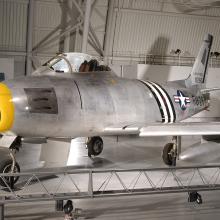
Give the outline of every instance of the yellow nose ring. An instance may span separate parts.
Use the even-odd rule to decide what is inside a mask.
[[[0,84],[0,132],[2,132],[10,130],[13,125],[14,119],[14,106],[12,98],[12,94],[10,90],[5,84],[1,83]]]

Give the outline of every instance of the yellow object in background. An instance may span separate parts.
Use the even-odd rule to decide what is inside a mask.
[[[10,90],[5,84],[1,83],[0,84],[0,132],[2,132],[10,130],[13,124],[14,120],[14,105],[12,99],[12,95]]]

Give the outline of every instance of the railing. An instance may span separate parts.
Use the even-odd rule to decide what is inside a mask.
[[[121,52],[115,51],[112,57],[108,57],[114,65],[114,61],[125,61],[129,64],[138,63],[156,65],[162,65],[181,66],[192,66],[195,60],[195,57],[190,56],[172,55],[161,55],[147,54],[130,52]],[[209,63],[210,67],[220,67],[220,57],[210,57]]]
[[[59,200],[70,199],[91,198],[95,198],[111,196],[139,195],[188,192],[197,191],[220,190],[220,166],[201,166],[199,167],[184,167],[162,168],[143,169],[109,170],[76,170],[64,172],[41,172],[31,173],[9,174],[0,174],[1,181],[4,182],[5,186],[0,188],[0,195],[2,203],[17,202],[44,200]],[[20,176],[18,183],[16,183],[14,187],[8,186],[6,179],[10,178]]]

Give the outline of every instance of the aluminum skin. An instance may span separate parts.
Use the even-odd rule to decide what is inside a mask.
[[[12,93],[12,102],[14,106],[14,116],[13,123],[10,130],[20,136],[71,137],[101,135],[104,129],[116,125],[127,126],[135,124],[159,123],[165,123],[163,118],[168,116],[161,115],[160,108],[152,92],[142,81],[137,80],[123,79],[118,77],[111,72],[90,72],[86,73],[73,73],[71,77],[65,78],[53,76],[32,76],[10,81],[4,82]],[[174,107],[172,115],[177,115],[171,119],[170,123],[180,121],[197,113],[208,106],[208,101],[204,95],[200,94],[196,96],[189,89],[182,87],[176,82],[161,86],[166,92],[171,104]],[[32,111],[33,106],[30,106],[29,95],[25,90],[30,89],[37,89],[46,90],[53,88],[55,92],[58,109],[58,113],[48,113],[41,109],[37,113]],[[186,109],[182,110],[179,103],[174,103],[174,98],[178,90],[182,91],[190,100],[194,100],[199,97],[203,100],[199,105],[193,101],[187,105]],[[42,94],[38,98],[43,100],[46,94]],[[38,104],[45,104],[39,101]],[[2,99],[2,94],[0,94],[0,99]]]
[[[82,136],[107,135],[104,130],[115,126],[124,128],[134,126],[142,127],[152,123],[163,124],[173,123],[181,121],[207,108],[209,103],[209,93],[202,92],[205,82],[209,54],[212,42],[212,35],[206,35],[190,76],[185,80],[169,82],[165,85],[160,85],[154,82],[132,79],[119,78],[112,71],[107,69],[103,71],[103,67],[95,65],[98,70],[94,69],[81,72],[79,71],[86,68],[83,54],[71,53],[61,54],[50,60],[43,66],[35,71],[31,76],[5,81],[0,87],[0,103],[9,103],[7,104],[0,104],[0,112],[2,116],[0,122],[0,132],[4,132],[9,130],[17,136],[26,137],[43,137],[72,138]],[[9,96],[11,100],[7,102]],[[6,95],[3,88],[5,87]],[[85,65],[83,69],[81,65]]]

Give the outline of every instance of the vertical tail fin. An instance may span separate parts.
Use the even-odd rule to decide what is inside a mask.
[[[203,43],[200,49],[195,61],[191,72],[189,76],[186,80],[186,86],[189,87],[193,86],[194,85],[204,84],[206,81],[206,77],[208,62],[210,51],[212,45],[213,37],[211,34],[207,34],[204,39]]]

